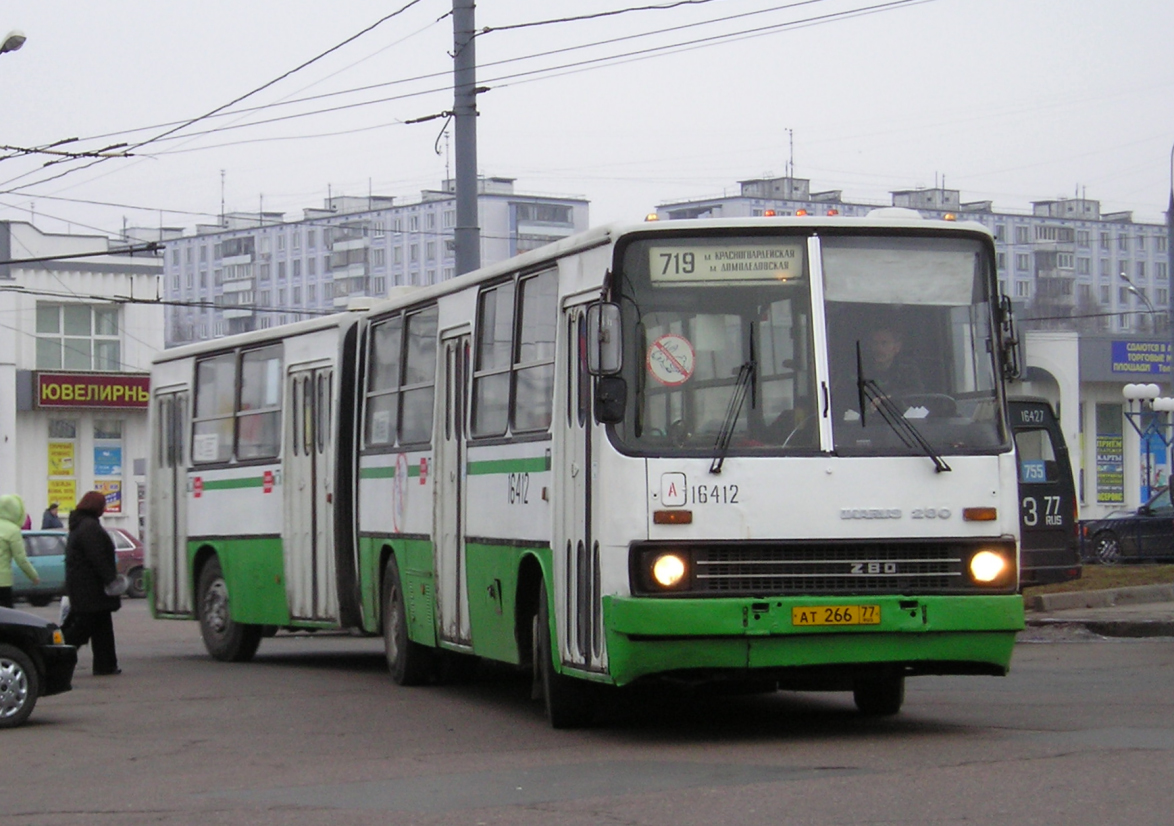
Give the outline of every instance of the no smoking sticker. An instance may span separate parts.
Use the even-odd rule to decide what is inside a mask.
[[[665,386],[676,386],[684,383],[692,376],[695,368],[695,353],[692,345],[685,337],[675,334],[666,334],[656,339],[649,348],[647,356],[647,370],[656,381]]]

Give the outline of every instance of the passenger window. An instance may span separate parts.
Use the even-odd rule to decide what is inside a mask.
[[[367,446],[394,445],[398,424],[398,396],[403,328],[402,315],[374,326],[372,331],[369,364],[367,405],[365,420],[365,442]]]
[[[516,431],[543,430],[549,428],[552,418],[554,372],[555,336],[557,320],[557,274],[554,270],[520,281],[521,313],[515,362],[513,427]]]
[[[504,435],[507,429],[514,307],[514,283],[510,282],[484,291],[480,296],[477,318],[477,336],[473,385],[473,406],[471,432],[474,437]]]
[[[434,416],[434,389],[436,370],[436,341],[438,322],[438,308],[434,307],[408,316],[404,365],[402,416],[400,439],[401,443],[425,443],[431,441]]]
[[[240,407],[237,424],[237,459],[271,458],[279,455],[281,426],[281,358],[279,345],[243,352],[241,359],[241,378]]]
[[[198,362],[196,366],[196,395],[193,428],[192,461],[198,463],[226,462],[231,458],[233,446],[234,404],[236,385],[236,357],[233,352]]]

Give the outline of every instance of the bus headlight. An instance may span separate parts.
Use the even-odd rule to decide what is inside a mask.
[[[664,553],[655,558],[651,568],[652,577],[655,583],[664,588],[669,589],[676,587],[685,578],[687,571],[686,562],[682,556],[675,553]]]
[[[968,567],[971,580],[980,585],[998,585],[1003,584],[1010,580],[1014,570],[1012,563],[1004,554],[990,550],[980,550],[971,557]]]

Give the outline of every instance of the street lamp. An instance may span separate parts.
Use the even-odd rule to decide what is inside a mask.
[[[18,50],[21,48],[26,40],[24,33],[19,30],[11,30],[4,38],[0,45],[0,54]]]
[[[1118,276],[1126,283],[1128,291],[1141,299],[1147,310],[1150,316],[1151,333],[1157,333],[1157,323],[1158,321],[1155,307],[1146,295],[1145,291],[1137,286],[1127,275],[1123,264]]]
[[[1174,410],[1174,397],[1159,397],[1160,389],[1156,383],[1139,384],[1131,383],[1124,386],[1123,395],[1126,401],[1125,418],[1140,438],[1145,457],[1145,479],[1141,495],[1141,502],[1148,501],[1157,485],[1153,476],[1152,457],[1157,447],[1161,445],[1163,459],[1167,459],[1172,425],[1167,415]],[[1169,484],[1168,478],[1164,483]]]

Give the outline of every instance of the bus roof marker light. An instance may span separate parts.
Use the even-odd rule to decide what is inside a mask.
[[[659,221],[660,219],[658,214],[654,212],[651,212],[646,215],[645,220],[647,222],[652,222]]]
[[[841,213],[837,208],[829,208],[826,213],[827,216],[837,216]]]
[[[957,220],[956,214],[952,213],[944,213],[943,220],[952,222]]]
[[[795,215],[800,217],[809,215],[806,209],[801,208],[796,210]]]
[[[777,212],[773,209],[767,209],[763,212],[764,217],[775,217]]]

